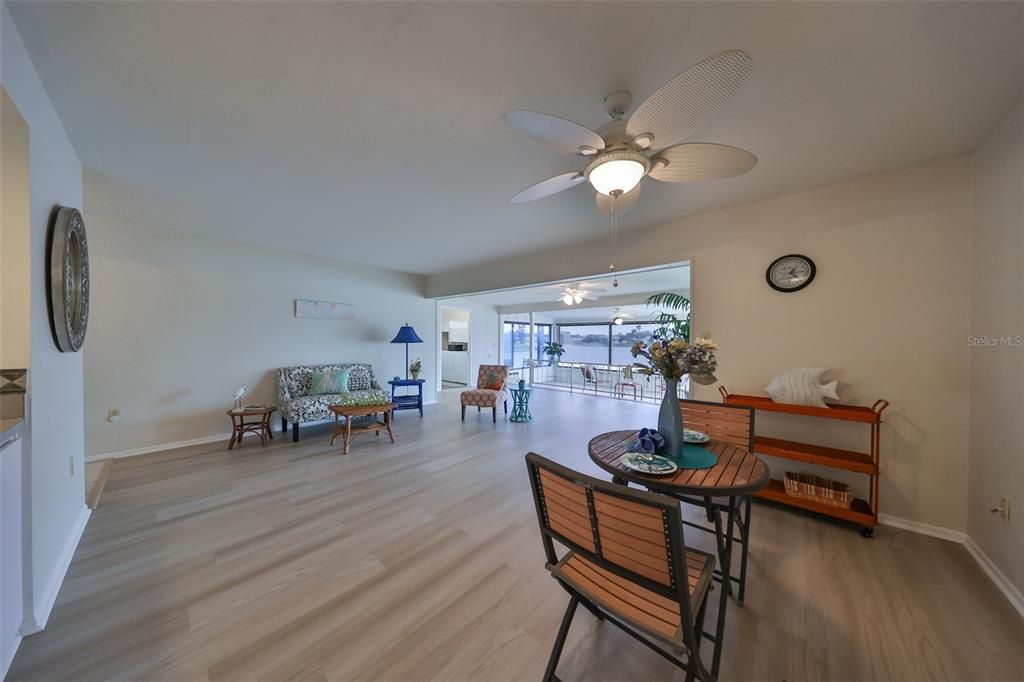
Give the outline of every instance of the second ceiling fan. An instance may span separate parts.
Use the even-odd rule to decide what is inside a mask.
[[[557,175],[530,186],[513,197],[513,204],[533,201],[588,182],[595,190],[598,209],[606,215],[620,215],[636,204],[643,178],[649,177],[662,182],[692,182],[732,177],[748,172],[757,164],[757,158],[747,151],[722,144],[684,141],[723,107],[743,83],[753,68],[752,58],[742,50],[730,49],[710,57],[686,70],[664,85],[639,106],[628,119],[624,118],[633,100],[629,92],[617,91],[604,98],[605,111],[613,119],[596,131],[558,117],[530,111],[511,111],[504,116],[508,125],[566,153],[582,156],[590,161],[584,170]]]

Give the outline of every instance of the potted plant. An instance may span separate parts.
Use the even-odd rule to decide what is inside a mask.
[[[421,371],[422,367],[421,359],[417,358],[416,360],[409,365],[409,371],[411,375],[413,380],[417,380]]]
[[[716,345],[708,339],[698,338],[691,342],[681,337],[656,339],[649,345],[638,339],[631,348],[633,358],[645,358],[647,362],[637,362],[633,365],[640,372],[647,375],[660,374],[665,380],[665,391],[659,412],[658,431],[665,440],[661,453],[674,459],[685,468],[706,468],[714,465],[717,460],[710,452],[698,448],[692,453],[684,451],[683,424],[678,402],[677,388],[681,378],[688,374],[694,382],[707,386],[717,381],[714,372],[717,368]]]
[[[654,338],[661,339],[681,338],[688,342],[690,338],[690,300],[682,295],[670,292],[665,292],[650,296],[644,303],[650,306],[662,307],[670,311],[679,311],[679,316],[672,312],[659,311],[656,321],[662,326],[654,333]]]
[[[543,349],[543,354],[549,356],[551,364],[554,365],[559,361],[561,357],[565,352],[564,346],[561,343],[553,341],[549,341],[544,344]]]

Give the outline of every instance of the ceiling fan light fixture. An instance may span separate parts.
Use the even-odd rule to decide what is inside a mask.
[[[598,193],[610,196],[617,191],[625,194],[635,188],[647,173],[650,167],[650,163],[646,156],[634,151],[622,150],[601,155],[590,164],[585,171],[586,178]]]
[[[635,146],[641,149],[648,149],[652,146],[654,138],[652,134],[648,133],[643,133],[636,136],[632,141]]]
[[[616,325],[622,325],[624,321],[624,320],[621,316],[617,316],[613,319],[613,323]]]
[[[567,293],[562,296],[562,300],[566,305],[570,305],[570,307],[573,303],[573,296],[569,293]]]
[[[578,293],[574,293],[572,297],[574,302],[578,304],[582,303],[583,299],[582,295]]]

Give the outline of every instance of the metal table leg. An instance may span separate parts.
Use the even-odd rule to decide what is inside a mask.
[[[721,656],[725,625],[725,618],[729,600],[731,573],[731,555],[735,522],[735,516],[737,512],[737,497],[729,497],[728,513],[724,547],[721,556],[722,564],[722,579],[715,639],[715,644],[711,672],[714,677],[718,678]]]

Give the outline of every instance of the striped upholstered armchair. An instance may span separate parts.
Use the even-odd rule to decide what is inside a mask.
[[[475,388],[465,390],[461,394],[461,404],[462,420],[465,421],[466,406],[477,406],[479,412],[482,407],[490,407],[492,411],[492,421],[496,423],[496,407],[499,402],[503,403],[505,414],[508,413],[507,401],[508,397],[507,385],[508,369],[505,365],[480,365],[478,373],[478,380]]]

